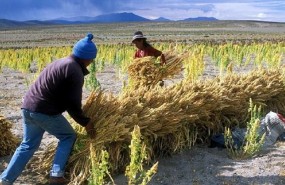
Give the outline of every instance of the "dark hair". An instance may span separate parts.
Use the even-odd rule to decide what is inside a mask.
[[[151,46],[151,44],[145,40],[147,39],[145,38],[137,38],[139,39],[135,39],[139,41],[142,40],[143,40],[143,46],[146,47]]]

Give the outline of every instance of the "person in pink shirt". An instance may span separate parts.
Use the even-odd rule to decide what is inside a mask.
[[[147,39],[143,34],[141,31],[136,31],[138,32],[135,32],[133,37],[132,42],[137,48],[137,52],[136,50],[134,58],[140,58],[148,56],[161,57],[161,63],[162,65],[165,64],[165,58],[162,52],[156,49],[146,41]]]
[[[159,50],[158,50],[151,45],[146,41],[147,39],[143,34],[141,31],[136,31],[132,39],[132,43],[136,46],[137,49],[135,53],[134,58],[140,58],[148,56],[161,57],[160,59],[161,61],[161,65],[165,65],[166,63],[165,57],[163,53]],[[159,83],[160,86],[163,86],[164,84],[163,80],[162,79]]]

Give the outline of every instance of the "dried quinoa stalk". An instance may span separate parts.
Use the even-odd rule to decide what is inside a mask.
[[[12,154],[15,150],[17,146],[18,142],[18,139],[13,135],[11,131],[12,125],[9,121],[2,116],[0,116],[0,149],[1,147],[0,153],[0,157],[6,156]]]

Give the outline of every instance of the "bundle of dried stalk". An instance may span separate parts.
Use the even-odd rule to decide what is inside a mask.
[[[179,55],[170,51],[164,53],[166,64],[161,64],[160,59],[160,57],[156,58],[151,56],[140,58],[135,59],[132,63],[128,68],[128,73],[129,75],[128,80],[129,80],[128,84],[130,88],[135,89],[142,86],[152,87],[154,86],[161,80],[173,77],[174,75],[178,75],[182,70],[183,65],[182,61],[185,57],[187,55]]]
[[[149,161],[157,156],[172,153],[194,145],[197,140],[204,142],[213,133],[223,130],[225,126],[231,127],[240,124],[245,124],[248,118],[249,98],[256,104],[267,105],[266,109],[277,111],[283,115],[285,112],[285,93],[282,73],[279,71],[260,70],[245,74],[228,74],[227,76],[193,82],[183,81],[173,86],[165,88],[154,88],[150,90],[146,87],[141,87],[134,91],[129,91],[117,97],[101,92],[93,92],[89,97],[84,107],[85,114],[90,117],[97,132],[96,138],[93,140],[88,139],[84,130],[76,125],[75,129],[80,133],[69,163],[72,183],[79,184],[88,178],[90,171],[90,153],[89,146],[93,145],[96,153],[99,153],[102,149],[106,149],[109,153],[113,172],[117,172],[123,169],[129,162],[129,152],[128,147],[131,139],[130,134],[135,125],[139,125],[141,129],[141,133],[148,148]],[[48,170],[43,166],[39,166],[40,170]],[[50,167],[51,160],[45,163]]]
[[[14,152],[16,148],[19,141],[18,140],[12,133],[11,131],[12,125],[9,121],[2,116],[0,116],[0,149],[1,147],[0,153],[0,157],[6,156],[9,155]]]

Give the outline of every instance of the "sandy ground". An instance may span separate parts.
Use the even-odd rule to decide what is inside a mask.
[[[175,154],[170,157],[166,157],[158,159],[159,163],[158,171],[149,184],[154,185],[231,185],[280,185],[285,184],[285,144],[279,141],[276,145],[266,149],[259,155],[251,159],[238,161],[228,158],[226,149],[212,148],[205,146],[196,146],[181,153]],[[32,78],[32,74],[26,74],[8,69],[4,69],[0,76],[0,115],[4,116],[13,123],[13,127],[12,131],[17,137],[21,138],[22,134],[21,117],[20,113],[21,99],[28,88],[29,84],[27,83],[28,79]],[[102,88],[115,93],[120,91],[122,85],[118,78],[116,73],[113,68],[107,68],[96,76],[101,84]],[[20,177],[16,180],[15,185],[24,185],[47,184],[46,178],[32,172],[27,168]],[[44,150],[46,144],[56,140],[51,136],[46,134],[39,150],[40,151]],[[115,183],[119,185],[123,185],[128,184],[123,174],[114,177]],[[4,170],[5,166],[9,162],[10,156],[0,158],[0,173]],[[205,75],[215,75],[211,67],[205,70]],[[171,81],[167,81],[166,85],[175,82],[175,80]]]

